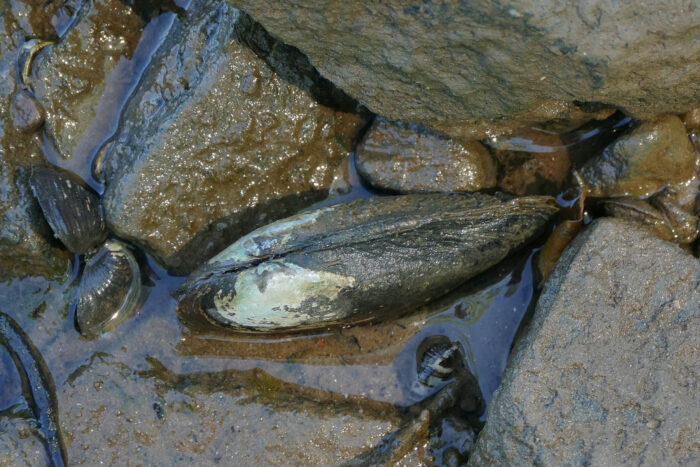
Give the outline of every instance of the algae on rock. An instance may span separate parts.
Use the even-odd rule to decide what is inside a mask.
[[[346,159],[363,124],[363,118],[357,114],[333,110],[315,101],[307,91],[289,83],[275,73],[266,62],[238,40],[252,23],[246,15],[225,4],[202,1],[192,6],[185,17],[176,21],[125,112],[122,128],[106,160],[104,176],[106,188],[103,200],[108,224],[117,234],[142,246],[172,271],[186,273],[239,236],[273,220],[286,216],[327,196],[337,170]]]
[[[0,282],[29,276],[42,275],[51,278],[61,277],[66,273],[68,264],[68,255],[55,244],[50,242],[50,229],[42,217],[37,204],[33,199],[27,183],[29,167],[45,164],[43,156],[38,145],[31,135],[23,134],[14,127],[10,110],[13,97],[21,88],[15,72],[15,59],[17,51],[22,44],[24,35],[11,13],[8,3],[4,2],[0,6],[0,17],[3,21],[0,27]]]

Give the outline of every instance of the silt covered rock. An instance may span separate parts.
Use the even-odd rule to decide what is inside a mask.
[[[462,143],[415,126],[389,122],[382,118],[377,118],[357,149],[356,164],[358,172],[368,183],[377,188],[396,191],[400,193],[435,192],[476,191],[493,187],[496,183],[497,166],[491,155],[481,143],[474,141]]]
[[[276,74],[265,61],[236,39],[245,35],[252,22],[245,15],[225,4],[202,1],[192,5],[186,15],[176,20],[166,40],[159,50],[125,112],[123,127],[111,152],[106,157],[104,177],[106,188],[103,200],[108,225],[119,235],[141,245],[171,270],[185,274],[241,235],[259,226],[289,214],[327,196],[336,171],[347,158],[363,120],[358,114],[336,111],[315,101],[307,91],[289,83]]]
[[[145,24],[141,17],[121,0],[96,0],[87,2],[81,7],[73,26],[57,44],[50,46],[39,55],[32,66],[32,75],[29,83],[32,87],[38,100],[44,106],[46,117],[45,124],[47,133],[62,156],[84,158],[94,149],[93,128],[101,101],[116,98],[105,94],[112,74],[131,60],[138,45]],[[112,114],[117,110],[118,102],[109,102],[110,110]]]
[[[700,321],[700,262],[674,245],[660,240],[645,230],[617,219],[601,219],[589,226],[566,250],[544,287],[532,320],[514,349],[500,387],[489,406],[489,417],[470,460],[470,465],[560,465],[567,462],[581,465],[697,465],[699,458],[696,433],[700,432],[700,411],[698,401],[700,338],[697,332]]]
[[[598,197],[625,196],[637,196],[642,197],[651,195],[668,185],[678,185],[689,181],[695,176],[696,156],[693,146],[679,117],[672,115],[666,115],[655,120],[643,123],[631,132],[621,137],[603,150],[599,155],[590,159],[580,170],[580,174],[585,184],[589,196]]]
[[[68,257],[58,246],[47,241],[51,236],[50,228],[43,219],[39,207],[34,200],[28,185],[29,167],[43,165],[41,152],[30,136],[22,133],[15,128],[10,110],[15,96],[22,91],[15,72],[15,58],[24,38],[24,34],[12,16],[9,3],[4,2],[0,4],[0,16],[3,20],[0,25],[0,282],[13,278],[20,278],[32,275],[42,275],[53,278],[61,276],[67,271]]]

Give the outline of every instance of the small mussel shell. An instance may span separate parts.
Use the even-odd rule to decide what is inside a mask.
[[[106,227],[100,207],[99,197],[92,191],[84,186],[76,177],[48,168],[39,168],[33,170],[29,180],[31,189],[56,237],[73,253],[84,254],[102,243],[107,237]]]
[[[78,289],[78,299],[76,309],[76,323],[79,331],[86,336],[94,336],[113,329],[133,314],[141,294],[141,277],[138,263],[127,247],[120,242],[113,240],[104,243],[102,247],[86,256],[86,261]]]
[[[451,379],[458,368],[465,367],[465,361],[464,351],[458,342],[452,342],[445,336],[431,336],[419,345],[416,356],[416,378],[411,387],[411,392],[414,397],[423,398],[434,392],[437,387]]]
[[[531,197],[508,199],[479,194],[417,194],[362,199],[309,211],[278,221],[244,236],[192,274],[175,294],[179,301],[178,311],[185,321],[197,322],[197,316],[205,316],[209,321],[241,331],[301,330],[339,324],[343,325],[385,319],[445,294],[468,279],[501,261],[513,250],[530,240],[557,210],[551,197]]]

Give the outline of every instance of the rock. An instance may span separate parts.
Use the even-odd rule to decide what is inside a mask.
[[[659,9],[657,4],[630,4],[604,0],[576,3],[507,0],[502,2],[454,0],[432,3],[415,1],[349,2],[340,0],[292,1],[228,0],[260,22],[273,35],[305,52],[322,74],[373,111],[390,119],[423,124],[448,135],[458,135],[466,123],[487,123],[491,119],[506,117],[525,119],[548,117],[575,101],[614,105],[640,118],[650,118],[660,113],[684,111],[698,104],[697,81],[700,76],[700,42],[696,40],[696,28],[700,20],[700,7],[688,5],[680,15],[673,9]]]
[[[74,157],[86,164],[85,160],[98,142],[92,141],[95,123],[101,101],[116,96],[106,96],[105,91],[110,87],[110,77],[118,75],[118,70],[132,59],[141,38],[145,21],[120,0],[96,0],[88,2],[81,8],[73,25],[59,43],[44,50],[36,59],[32,67],[31,85],[38,100],[46,111],[46,132],[53,141],[59,153],[65,158]],[[118,102],[110,102],[112,115],[118,109]]]
[[[415,126],[389,122],[382,118],[377,118],[357,149],[356,158],[356,166],[359,173],[368,183],[377,188],[403,193],[436,192],[476,191],[493,187],[496,183],[497,166],[492,157],[481,143],[474,141],[461,143]]]
[[[0,282],[15,278],[38,275],[50,277],[60,277],[67,271],[68,255],[55,245],[47,241],[51,236],[50,230],[32,196],[27,183],[29,167],[43,164],[43,159],[38,146],[30,136],[20,133],[14,126],[10,110],[15,94],[20,91],[20,86],[17,82],[15,70],[15,60],[17,52],[25,36],[12,16],[9,2],[1,2],[0,7],[0,105]]]
[[[630,196],[642,197],[651,195],[667,185],[679,185],[689,181],[695,176],[696,155],[682,122],[677,116],[667,115],[654,121],[646,122],[631,132],[623,136],[604,149],[602,153],[586,162],[579,172],[587,187],[588,195],[593,197]]]
[[[83,0],[53,0],[49,1],[37,0],[26,0],[18,1],[16,0],[11,2],[12,13],[13,13],[20,26],[24,31],[27,37],[46,39],[55,39],[63,34],[77,11],[83,3]]]
[[[104,176],[106,187],[103,203],[108,224],[115,233],[142,246],[173,272],[186,273],[243,234],[319,200],[327,195],[335,174],[351,150],[363,120],[358,114],[337,111],[316,102],[307,91],[290,84],[279,76],[258,56],[233,36],[245,36],[250,20],[243,14],[225,4],[203,0],[191,6],[187,15],[177,20],[142,81],[125,112],[123,128],[106,160]]]
[[[43,110],[38,102],[33,98],[29,92],[24,90],[17,93],[12,101],[10,112],[14,126],[18,130],[25,133],[30,133],[39,129],[44,121]]]
[[[695,107],[695,108],[685,113],[682,117],[684,123],[689,130],[696,131],[700,130],[700,107]]]
[[[700,348],[700,262],[676,246],[658,239],[645,230],[617,219],[600,219],[591,224],[567,249],[545,285],[533,317],[514,349],[500,387],[490,405],[488,421],[477,442],[469,465],[560,465],[567,462],[578,465],[697,465],[700,455],[696,433],[700,432],[700,405],[698,399]]]
[[[566,145],[559,134],[542,131],[532,128],[523,128],[514,132],[505,142],[500,141],[491,145],[501,149],[494,149],[494,155],[502,168],[498,184],[499,188],[507,192],[518,195],[535,194],[546,194],[555,195],[559,193],[568,177],[571,164]]]

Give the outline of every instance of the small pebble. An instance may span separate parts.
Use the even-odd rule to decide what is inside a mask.
[[[24,90],[16,94],[12,102],[11,111],[11,115],[13,123],[16,129],[24,133],[31,133],[39,129],[42,125],[44,121],[44,112],[41,106],[28,91]]]
[[[686,113],[682,116],[682,119],[687,128],[694,131],[700,131],[700,107],[691,110]]]

